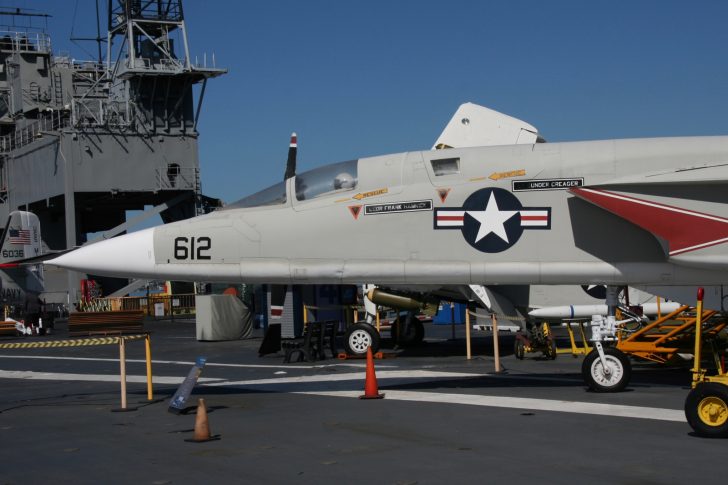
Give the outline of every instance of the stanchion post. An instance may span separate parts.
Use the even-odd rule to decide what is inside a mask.
[[[376,313],[375,318],[376,328],[378,333],[381,332],[380,323],[380,317],[379,306],[376,306],[375,315]]]
[[[117,409],[112,409],[112,412],[117,412],[136,411],[137,408],[131,408],[127,406],[126,372],[125,337],[121,335],[118,337],[120,357],[119,359],[120,365],[121,400],[121,407]]]
[[[470,315],[470,311],[469,304],[466,303],[465,314],[465,321],[466,343],[466,356],[467,360],[472,360],[471,347],[471,332]]]
[[[151,337],[148,333],[145,337],[145,352],[146,362],[147,384],[147,397],[149,401],[153,401],[153,394],[152,373],[151,350]]]
[[[121,409],[127,409],[126,381],[126,370],[125,347],[125,340],[122,335],[119,338],[120,366],[120,371],[121,393]]]
[[[451,340],[455,340],[455,317],[454,306],[454,302],[451,302],[451,317],[452,315],[451,322]],[[467,311],[467,303],[466,305],[466,313]]]
[[[495,313],[492,313],[491,316],[492,322],[493,342],[494,352],[495,368],[495,372],[497,373],[501,372],[500,358],[499,353],[499,342],[498,333],[497,318]]]

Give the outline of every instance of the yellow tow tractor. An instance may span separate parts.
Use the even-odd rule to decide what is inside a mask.
[[[528,334],[518,330],[514,343],[514,354],[519,360],[523,359],[526,353],[531,353],[542,352],[545,357],[552,360],[557,358],[557,349],[550,326],[546,321],[537,326],[528,324]]]
[[[698,435],[707,437],[720,438],[728,437],[728,373],[715,352],[718,375],[708,376],[706,369],[701,368],[701,362],[702,340],[701,336],[702,326],[702,313],[704,290],[701,286],[698,290],[697,317],[695,331],[695,343],[694,362],[692,376],[692,389],[685,400],[685,414],[689,424]]]

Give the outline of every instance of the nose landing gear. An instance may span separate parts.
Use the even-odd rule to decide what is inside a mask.
[[[595,349],[587,355],[582,364],[582,375],[589,388],[597,392],[617,392],[623,390],[629,381],[631,374],[631,364],[628,357],[622,352],[616,348],[612,347],[603,347],[601,342],[595,342]]]

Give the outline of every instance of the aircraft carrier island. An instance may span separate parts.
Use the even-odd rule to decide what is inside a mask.
[[[35,213],[40,221],[45,249],[60,250],[76,247],[96,238],[108,238],[128,230],[127,210],[145,210],[134,222],[159,214],[165,223],[204,213],[215,201],[201,195],[198,147],[198,123],[207,80],[224,74],[227,70],[193,62],[190,54],[181,0],[134,2],[108,1],[107,36],[97,35],[99,59],[79,61],[54,49],[46,28],[33,27],[47,20],[48,15],[17,8],[0,10],[0,218],[5,222],[12,211],[19,209]],[[46,302],[74,303],[82,275],[56,270],[46,272]],[[126,282],[118,280],[109,286],[123,286]],[[200,87],[197,97],[192,91],[195,85]]]

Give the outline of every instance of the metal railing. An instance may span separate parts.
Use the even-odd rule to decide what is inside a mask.
[[[43,132],[56,131],[62,128],[70,126],[69,117],[67,111],[56,110],[44,115],[39,119],[21,128],[10,134],[0,137],[0,152],[9,152],[29,144],[41,137]]]
[[[194,316],[196,311],[194,294],[179,294],[175,295],[153,295],[137,297],[117,297],[95,298],[89,302],[80,306],[80,311],[141,311],[147,316],[158,318],[170,318],[188,316]]]
[[[185,61],[171,58],[154,58],[138,57],[140,58],[127,59],[126,64],[127,69],[138,71],[141,70],[152,72],[165,72],[174,73],[181,72],[184,68],[184,62]]]
[[[5,30],[0,30],[0,50],[10,50],[16,52],[33,52],[50,53],[51,49],[51,40],[49,34],[38,32],[24,32]]]

